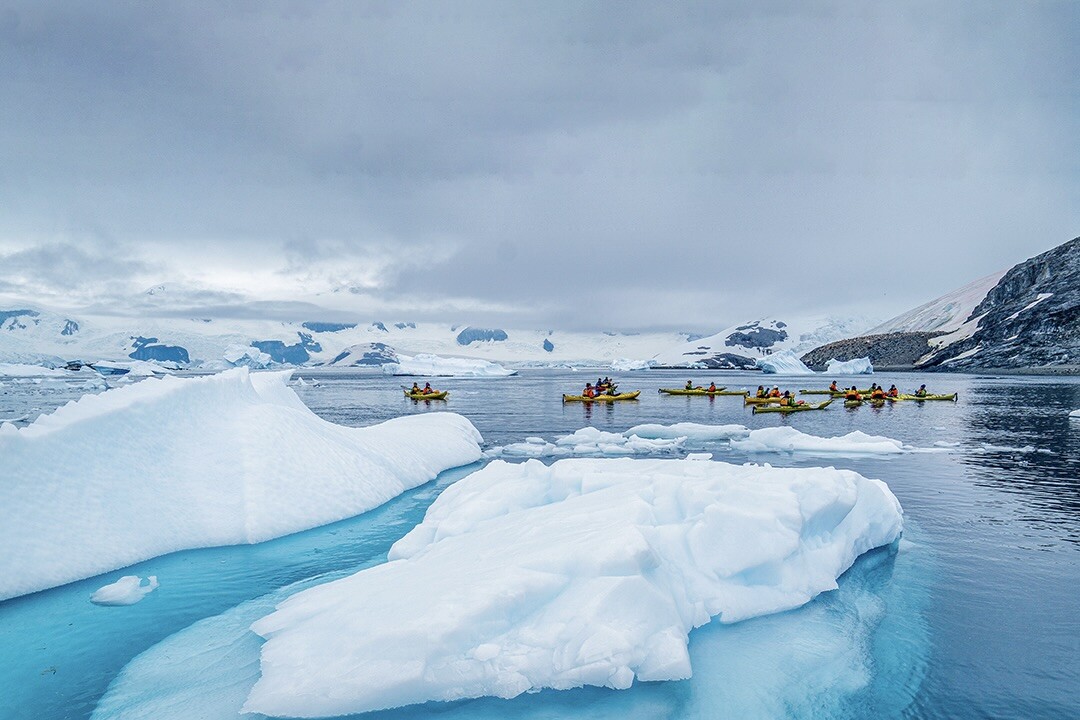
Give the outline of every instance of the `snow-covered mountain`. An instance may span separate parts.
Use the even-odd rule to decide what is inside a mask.
[[[874,335],[892,333],[929,332],[952,332],[960,328],[969,317],[974,309],[998,283],[1007,271],[1003,270],[974,281],[958,289],[891,319],[869,330],[865,335]]]
[[[405,355],[430,354],[532,364],[608,363],[617,358],[650,358],[660,349],[685,342],[687,335],[676,333],[569,332],[554,330],[531,330],[407,322],[283,322],[270,320],[69,315],[23,305],[9,309],[0,307],[0,361],[57,365],[73,360],[153,360],[193,367],[220,368],[231,366],[247,347],[258,351],[246,354],[245,364],[253,357],[269,356],[274,363],[300,365],[371,365],[393,360],[397,352]]]
[[[681,343],[656,355],[654,359],[656,365],[664,367],[705,367],[717,369],[734,368],[754,369],[757,359],[781,352],[800,353],[830,342],[864,332],[874,322],[863,317],[810,316],[781,319],[765,318],[729,327],[713,335]]]

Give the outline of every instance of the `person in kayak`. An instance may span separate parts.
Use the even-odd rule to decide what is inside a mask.
[[[784,391],[780,404],[783,406],[793,407],[798,403],[796,403],[794,395],[792,395],[790,391]]]
[[[431,388],[430,382],[427,382],[421,392],[421,393],[426,395],[435,393],[435,390]]]
[[[845,394],[845,401],[859,401],[862,399],[860,394],[858,391],[857,386],[853,385]]]
[[[692,381],[688,379],[685,386],[685,390],[692,390],[694,389]]]
[[[896,398],[900,395],[897,388],[894,383],[888,391],[887,396],[891,398]]]
[[[756,398],[761,399],[765,398],[768,396],[763,386],[759,386],[756,393]]]
[[[420,394],[421,390],[417,382],[414,382],[414,383],[411,389],[410,388],[410,393],[415,394]]]
[[[596,396],[596,392],[595,392],[591,383],[587,383],[582,393],[582,396],[588,398],[592,398]]]
[[[715,393],[717,391],[717,387],[715,384],[715,382],[711,382],[707,389],[707,391],[711,393]]]
[[[774,386],[772,390],[770,391],[768,396],[772,398],[778,398],[782,396],[781,392],[779,390],[778,386]]]
[[[842,392],[841,391],[838,386],[836,381],[834,380],[829,387],[829,391],[833,393],[840,392]]]
[[[917,397],[924,397],[928,394],[926,388],[925,384],[922,384],[918,390],[913,394]]]
[[[871,400],[883,400],[887,397],[883,387],[875,385],[871,392]]]

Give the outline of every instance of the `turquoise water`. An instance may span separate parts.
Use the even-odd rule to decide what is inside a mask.
[[[683,682],[639,683],[623,693],[595,688],[408,708],[366,715],[370,718],[470,718],[957,717],[1080,718],[1080,494],[1080,423],[1066,416],[1080,405],[1080,383],[1073,380],[934,375],[876,375],[877,382],[960,392],[959,402],[828,409],[794,416],[754,415],[735,397],[673,397],[657,395],[656,388],[682,386],[687,374],[654,371],[621,375],[622,388],[644,390],[638,402],[594,407],[560,403],[561,393],[581,390],[586,373],[535,371],[496,381],[446,380],[450,402],[415,403],[403,398],[396,379],[366,373],[317,375],[319,385],[296,389],[313,411],[337,423],[361,426],[406,413],[452,410],[472,419],[490,448],[538,435],[551,439],[589,424],[617,432],[642,422],[740,423],[752,428],[787,424],[823,437],[861,430],[925,448],[947,442],[949,452],[882,458],[817,458],[775,454],[746,456],[721,443],[707,448],[718,459],[792,466],[834,465],[886,480],[904,505],[906,532],[900,544],[867,554],[842,578],[841,587],[798,610],[729,626],[707,625],[690,636],[694,678]],[[293,591],[383,561],[389,546],[415,524],[442,488],[479,466],[444,473],[439,479],[357,518],[258,545],[182,552],[52,590],[0,603],[0,718],[233,717],[257,672],[258,639],[245,628]],[[9,385],[0,391],[0,418],[47,410],[78,394],[76,388]],[[158,575],[162,587],[132,607],[98,607],[88,602],[91,591],[125,574]],[[760,374],[717,373],[718,385],[756,387],[764,378]],[[823,379],[788,379],[786,386],[825,385]]]

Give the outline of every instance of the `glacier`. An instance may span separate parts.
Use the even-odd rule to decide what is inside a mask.
[[[431,354],[421,354],[409,356],[399,354],[397,362],[382,365],[384,374],[400,376],[412,376],[431,377],[435,376],[452,377],[504,377],[514,375],[516,371],[508,369],[496,363],[481,359],[443,357]]]
[[[897,541],[903,527],[901,505],[883,482],[833,468],[788,469],[687,460],[569,459],[546,465],[535,460],[515,465],[498,460],[446,489],[428,509],[423,521],[390,549],[389,562],[295,594],[251,626],[266,641],[261,649],[260,674],[242,711],[294,717],[319,717],[403,706],[427,701],[489,696],[508,698],[543,688],[566,689],[591,685],[625,690],[636,681],[690,678],[689,631],[714,619],[729,623],[800,607],[819,594],[837,588],[837,579],[863,552]]]
[[[854,375],[859,374],[873,374],[873,367],[871,361],[867,356],[862,358],[857,358],[847,361],[841,361],[834,358],[828,361],[826,367],[826,374]]]
[[[367,428],[348,428],[328,422],[313,414],[286,384],[291,372],[251,373],[244,367],[198,378],[169,377],[149,379],[72,402],[22,428],[0,424],[0,548],[0,600],[63,584],[176,550],[239,543],[253,543],[356,515],[432,479],[443,470],[479,460],[481,436],[466,418],[447,412],[398,418]]]

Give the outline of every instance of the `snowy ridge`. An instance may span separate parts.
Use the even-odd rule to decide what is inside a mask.
[[[868,335],[908,332],[928,332],[933,331],[952,332],[958,330],[967,320],[972,312],[1008,271],[1003,270],[974,281],[956,290],[891,319],[861,334]]]
[[[448,412],[411,416],[360,429],[338,426],[316,417],[285,384],[290,372],[250,374],[245,368],[207,377],[150,379],[97,395],[87,395],[19,430],[10,424],[0,425],[0,456],[3,460],[0,500],[0,600],[76,580],[179,549],[257,542],[355,515],[435,477],[440,471],[480,459],[480,436],[466,418]]]
[[[296,594],[251,627],[264,638],[260,676],[242,710],[278,716],[322,717],[442,700],[487,696],[509,698],[539,688],[565,689],[590,685],[624,689],[636,681],[683,679],[692,674],[687,648],[689,631],[713,619],[732,622],[798,607],[837,585],[837,579],[864,551],[896,541],[902,529],[900,505],[884,483],[832,468],[781,469],[693,460],[571,459],[546,466],[534,459],[517,465],[497,461],[444,490],[418,526],[391,548],[390,562]]]

